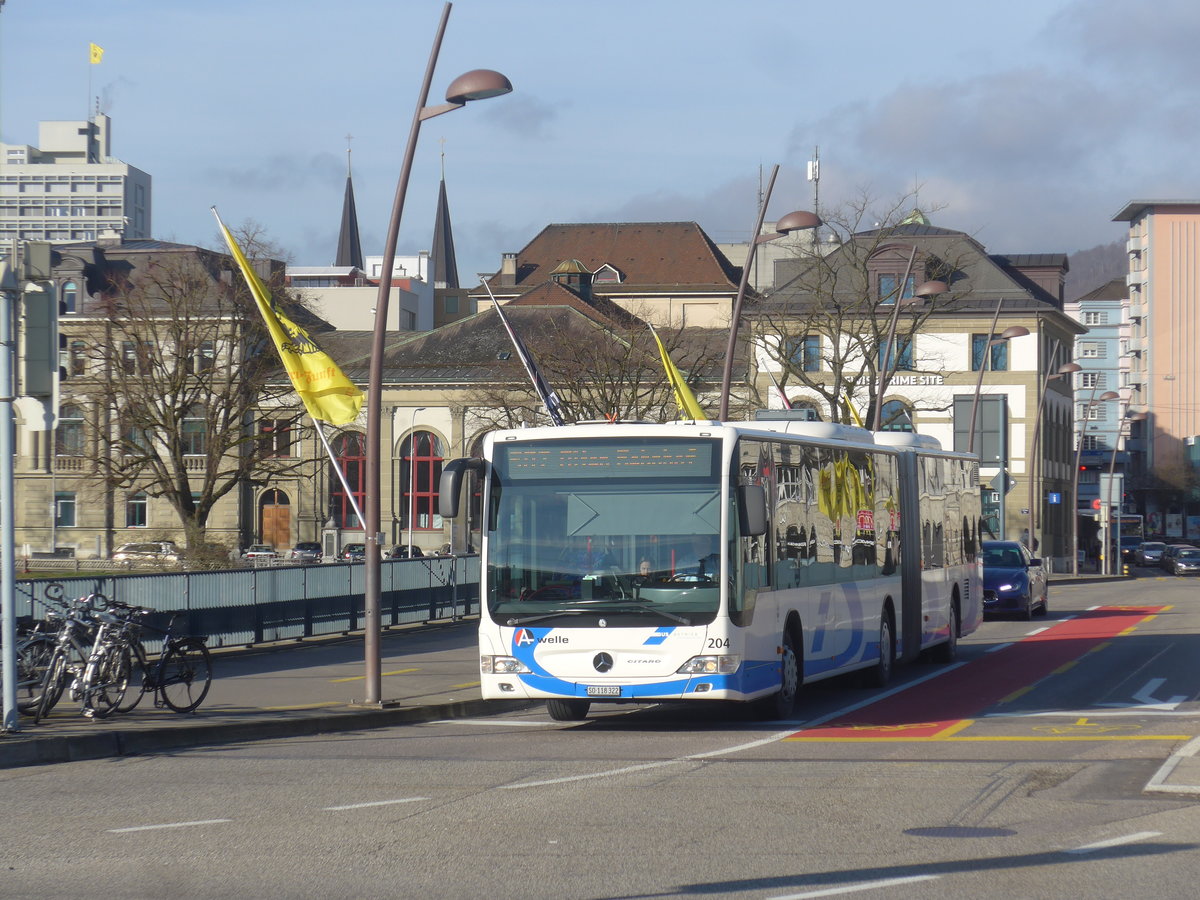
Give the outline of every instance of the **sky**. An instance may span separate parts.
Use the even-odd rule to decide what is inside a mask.
[[[880,214],[912,191],[935,225],[967,231],[993,253],[1070,252],[1125,238],[1113,217],[1129,200],[1200,198],[1200,4],[1192,0],[1009,0],[1005,4],[958,0],[823,2],[787,0],[459,0],[453,4],[428,103],[439,103],[456,75],[479,67],[508,75],[515,91],[423,122],[400,230],[400,255],[430,248],[439,177],[444,169],[462,284],[469,286],[553,222],[697,221],[717,242],[746,241],[756,222],[761,186],[774,164],[780,166],[767,217],[814,206],[806,165],[819,146],[821,208],[835,209],[868,197]],[[205,0],[7,0],[0,9],[0,141],[36,145],[40,120],[83,120],[97,103],[112,119],[112,155],[153,177],[153,237],[216,247],[213,204],[231,226],[253,220],[300,266],[332,265],[336,250],[349,148],[364,253],[381,255],[408,133],[444,3],[440,0]],[[89,42],[105,48],[101,64],[88,64]]]

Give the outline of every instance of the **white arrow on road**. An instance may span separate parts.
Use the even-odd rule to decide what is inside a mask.
[[[1139,692],[1134,694],[1134,699],[1138,704],[1138,708],[1148,710],[1159,710],[1172,711],[1188,698],[1183,695],[1176,695],[1165,701],[1159,701],[1155,699],[1154,692],[1164,684],[1167,679],[1161,678],[1151,679]],[[1130,704],[1116,703],[1104,703],[1096,705],[1106,707],[1128,707]]]

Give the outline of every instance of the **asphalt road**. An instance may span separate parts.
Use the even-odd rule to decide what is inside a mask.
[[[601,708],[583,723],[555,723],[539,708],[392,728],[0,771],[0,897],[545,897],[550,898],[801,897],[1195,897],[1200,860],[1200,794],[1148,791],[1167,761],[1200,732],[1200,606],[1196,581],[1147,577],[1131,581],[1051,587],[1051,613],[1044,621],[991,621],[962,644],[959,664],[906,666],[887,692],[831,683],[806,688],[794,721],[758,723],[730,710],[678,706]]]

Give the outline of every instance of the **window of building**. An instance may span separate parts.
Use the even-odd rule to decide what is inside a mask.
[[[815,372],[820,371],[821,361],[821,344],[819,335],[807,335],[802,337],[787,339],[787,360],[794,368],[804,372]]]
[[[200,343],[196,350],[193,358],[194,374],[199,375],[206,372],[212,371],[215,367],[215,342],[212,340],[205,340]]]
[[[260,422],[260,452],[265,457],[291,457],[292,451],[291,420],[283,420],[265,419]]]
[[[1100,372],[1084,372],[1080,374],[1080,387],[1094,389],[1104,387],[1106,383],[1106,373]]]
[[[1092,359],[1106,358],[1107,354],[1105,344],[1100,342],[1081,342],[1079,345],[1079,355],[1083,358],[1094,358]]]
[[[1000,336],[977,333],[971,335],[971,363],[972,371],[979,371],[984,359],[984,355],[990,343],[990,357],[987,368],[992,371],[1008,371],[1008,341],[991,342]]]
[[[418,431],[406,438],[401,447],[400,499],[402,503],[401,518],[402,527],[420,530],[440,529],[442,525],[441,517],[437,513],[437,495],[443,460],[443,451],[438,437],[430,432]]]
[[[914,432],[914,428],[910,408],[904,403],[897,400],[889,400],[882,406],[880,421],[882,431]]]
[[[143,492],[138,492],[128,496],[126,500],[125,519],[125,527],[146,527],[148,523],[147,517],[148,507],[147,495]]]
[[[154,346],[152,342],[123,341],[121,350],[122,356],[122,370],[129,375],[148,375],[151,370],[151,362],[153,358]]]
[[[77,311],[78,287],[76,281],[70,280],[62,284],[61,293],[61,298],[62,308],[65,313],[73,313]]]
[[[81,457],[85,455],[85,424],[82,410],[75,405],[68,404],[60,407],[58,422],[55,431],[55,456]]]
[[[60,367],[70,376],[81,376],[86,374],[87,350],[87,344],[81,340],[71,340],[64,351],[60,351],[60,356],[65,356],[65,359],[60,358]]]
[[[913,354],[913,341],[911,335],[895,336],[892,348],[890,353],[884,353],[887,349],[886,344],[881,343],[880,347],[878,364],[881,371],[910,370],[914,369]]]
[[[331,443],[338,464],[360,510],[365,507],[365,494],[366,455],[363,434],[355,432],[348,432],[337,436]],[[330,472],[328,479],[330,486],[330,516],[335,527],[345,529],[362,529],[364,525],[357,515],[342,482],[336,473]]]
[[[1085,403],[1080,406],[1080,411],[1079,418],[1091,421],[1107,421],[1107,403],[1099,403],[1091,404]]]
[[[448,315],[457,315],[459,311],[459,298],[457,294],[447,294],[444,298],[444,312]]]
[[[877,296],[880,303],[886,305],[894,304],[896,302],[901,276],[895,273],[880,273],[877,279]],[[909,274],[904,282],[902,299],[914,297],[915,283],[915,274]]]
[[[202,456],[206,454],[207,436],[207,430],[206,409],[201,405],[197,404],[188,410],[181,422],[181,438],[184,455],[193,455]]]
[[[1097,435],[1084,435],[1082,441],[1082,449],[1086,451],[1097,451],[1103,449],[1103,442]]]
[[[139,455],[149,450],[150,444],[146,430],[141,426],[131,421],[129,417],[124,417],[121,423],[120,429],[121,451],[127,455]]]
[[[59,528],[76,526],[76,515],[77,511],[76,494],[72,492],[55,492],[55,526]]]
[[[1103,325],[1108,323],[1108,313],[1105,311],[1091,311],[1083,313],[1083,325]]]

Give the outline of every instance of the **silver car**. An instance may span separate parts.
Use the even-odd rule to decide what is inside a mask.
[[[1134,556],[1136,564],[1142,566],[1156,566],[1160,563],[1163,552],[1166,546],[1164,542],[1154,541],[1140,543],[1135,550]]]

